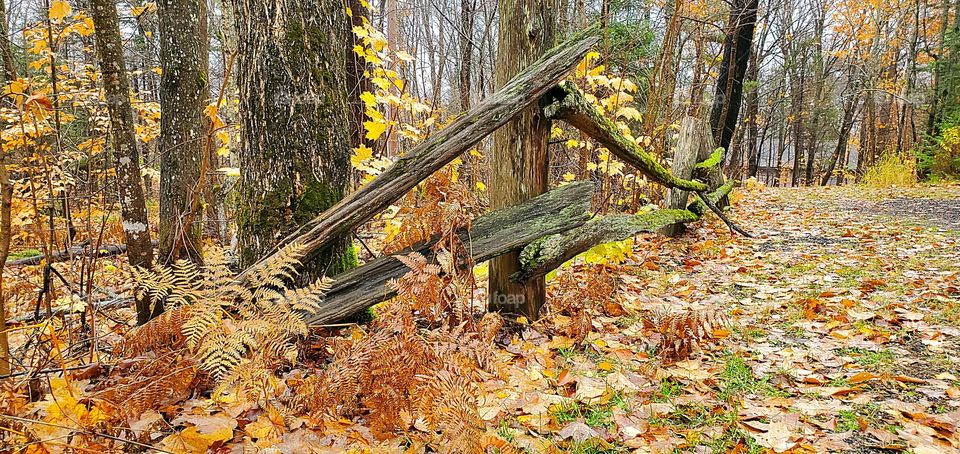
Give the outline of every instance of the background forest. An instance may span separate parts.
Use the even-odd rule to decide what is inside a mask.
[[[790,303],[756,312],[737,306],[783,281],[804,285],[789,266],[862,253],[829,249],[874,228],[842,211],[854,204],[900,196],[956,199],[954,182],[960,175],[960,0],[178,0],[0,0],[0,124],[0,264],[0,452],[306,450],[367,449],[460,452],[651,452],[704,449],[741,452],[839,450],[872,442],[919,451],[959,448],[957,409],[938,400],[919,410],[895,405],[896,421],[850,404],[799,422],[780,401],[777,413],[762,413],[756,399],[800,399],[802,386],[838,389],[829,399],[854,395],[868,382],[935,387],[939,397],[960,395],[949,361],[922,378],[858,363],[863,343],[838,345],[830,354],[854,356],[837,370],[787,378],[789,344],[807,330],[827,337],[817,348],[857,336],[888,342],[909,328],[929,335],[928,322],[951,325],[936,332],[955,337],[957,269],[938,262],[896,277],[857,276],[849,288],[790,289]],[[779,251],[791,264],[780,269],[764,245],[799,228],[843,236],[813,243],[815,252]],[[907,282],[928,281],[939,316],[871,298],[898,282],[901,299],[915,296]],[[908,235],[921,235],[948,259],[957,237],[918,228]],[[758,359],[746,345],[769,334],[771,356]],[[949,220],[959,209],[946,203],[923,208]],[[782,311],[791,322],[759,336]],[[693,277],[701,268],[728,278]],[[810,201],[821,215],[794,209]]]

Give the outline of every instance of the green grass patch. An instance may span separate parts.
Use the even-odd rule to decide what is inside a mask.
[[[770,383],[768,377],[756,377],[749,365],[747,365],[743,359],[736,355],[728,353],[725,357],[725,365],[724,369],[720,374],[722,385],[719,395],[721,399],[726,400],[744,394],[755,394],[769,396],[788,396],[789,394]]]
[[[726,410],[722,407],[711,408],[701,404],[678,405],[673,411],[666,415],[659,417],[650,418],[650,424],[655,426],[674,427],[679,427],[691,429],[717,425],[725,423],[729,423],[733,421],[735,414]]]
[[[587,404],[574,402],[560,406],[554,413],[554,417],[559,426],[581,419],[590,427],[607,429],[609,430],[614,428],[613,415],[613,409],[618,407],[622,409],[627,409],[628,405],[624,397],[617,392],[606,404]]]
[[[683,394],[683,386],[678,382],[670,378],[663,378],[660,382],[657,390],[651,398],[653,402],[663,403],[668,402],[673,398]]]
[[[886,369],[892,366],[894,358],[891,350],[885,349],[877,351],[869,350],[858,347],[850,347],[837,349],[837,353],[846,356],[850,356],[858,364],[866,368],[874,371],[878,371]]]
[[[36,249],[27,249],[22,251],[12,252],[8,254],[8,260],[16,260],[34,257],[42,255],[42,252]]]

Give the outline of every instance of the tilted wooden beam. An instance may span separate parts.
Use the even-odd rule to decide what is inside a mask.
[[[555,189],[517,205],[489,213],[474,220],[471,229],[460,233],[461,240],[467,245],[474,262],[480,262],[519,249],[544,236],[568,231],[584,224],[588,219],[594,186],[592,182],[578,182]],[[410,270],[395,257],[418,251],[429,260],[434,257],[431,249],[435,240],[389,256],[382,257],[345,273],[333,277],[332,288],[327,292],[321,309],[309,317],[309,323],[316,325],[338,321],[363,311],[367,308],[395,296],[395,292],[388,285],[389,280],[399,278]]]
[[[556,120],[562,120],[598,141],[615,155],[654,181],[668,187],[692,191],[708,191],[708,186],[698,181],[686,180],[675,176],[652,156],[631,140],[622,134],[614,123],[600,112],[584,98],[583,93],[572,83],[565,81],[549,92],[546,98],[548,104],[543,108],[547,117]]]
[[[434,134],[423,143],[409,151],[392,166],[374,179],[279,242],[276,248],[295,243],[305,245],[307,252],[306,260],[336,238],[346,234],[385,209],[422,181],[467,150],[529,106],[540,101],[541,97],[571,71],[598,40],[594,28],[556,47],[515,77],[512,81],[448,126]],[[249,268],[238,277],[244,282],[250,272]],[[267,262],[272,254],[251,267]]]

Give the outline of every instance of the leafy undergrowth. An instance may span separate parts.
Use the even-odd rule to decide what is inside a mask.
[[[378,451],[525,452],[953,452],[960,449],[960,212],[960,186],[903,188],[748,189],[734,201],[734,216],[758,238],[732,237],[720,223],[702,225],[677,240],[650,235],[637,238],[623,264],[576,264],[560,271],[550,284],[550,307],[541,321],[505,320],[476,311],[485,294],[465,276],[440,279],[445,262],[427,266],[420,256],[407,259],[418,272],[398,282],[401,302],[379,308],[373,323],[322,328],[292,345],[285,338],[272,340],[290,361],[247,368],[268,359],[235,356],[214,374],[204,367],[205,356],[185,343],[177,349],[151,350],[102,370],[86,368],[40,380],[7,383],[0,411],[9,416],[0,435],[6,445],[32,452],[58,452],[69,446],[106,450],[155,448],[172,452],[279,450],[283,452],[340,451],[351,447]],[[229,337],[244,330],[244,321],[221,321],[216,335]],[[260,298],[284,300],[280,293],[251,296],[251,312]],[[30,390],[42,393],[31,403]]]

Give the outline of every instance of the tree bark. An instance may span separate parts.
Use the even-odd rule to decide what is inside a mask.
[[[365,185],[279,242],[277,249],[296,242],[306,248],[308,257],[345,233],[350,231],[388,207],[422,181],[470,148],[529,106],[539,101],[543,95],[578,64],[580,60],[597,41],[596,29],[589,29],[550,51],[539,60],[529,66],[510,83],[470,110],[455,121],[400,157],[395,164]],[[252,267],[248,267],[240,276],[241,281],[249,277]],[[269,262],[268,256],[257,263]]]
[[[366,61],[352,50],[354,46],[362,44],[362,38],[351,33],[353,40],[351,48],[346,54],[346,85],[348,93],[348,103],[350,110],[350,147],[358,147],[363,141],[364,132],[363,125],[365,118],[365,104],[359,96],[366,91],[371,91],[370,79],[364,75],[368,68]],[[348,0],[349,6],[352,12],[351,23],[354,27],[363,25],[365,19],[369,21],[369,9],[363,5],[367,2],[360,0]]]
[[[459,48],[460,53],[459,86],[458,88],[461,108],[464,112],[470,108],[472,88],[471,80],[473,48],[472,35],[473,37],[475,0],[461,0],[461,19],[462,33]]]
[[[715,141],[720,148],[728,149],[735,130],[742,100],[742,91],[744,78],[752,46],[752,42],[758,7],[758,0],[735,0],[731,9],[729,21],[729,30],[724,42],[722,59],[711,114],[711,126]]]
[[[129,88],[115,3],[111,0],[90,0],[90,11],[95,27],[95,35],[107,107],[110,118],[122,221],[127,249],[127,257],[131,265],[150,269],[153,259],[153,250],[143,189],[141,185],[140,162],[129,95]],[[148,298],[137,299],[137,324],[145,323],[150,319],[151,311]]]
[[[161,127],[158,150],[161,155],[159,250],[161,263],[169,263],[181,259],[198,261],[202,260],[201,239],[201,213],[190,213],[194,190],[200,182],[205,131],[202,113],[207,91],[207,60],[205,40],[201,33],[205,27],[204,0],[159,0],[158,4],[160,37],[160,52],[162,72],[160,85]]]
[[[278,240],[340,201],[349,190],[351,136],[349,126],[347,92],[347,52],[353,53],[351,23],[340,0],[282,0],[271,2],[256,0],[234,0],[238,38],[238,83],[240,94],[241,130],[240,159],[242,163],[238,193],[242,203],[238,213],[239,256],[242,267],[255,263],[274,249]],[[334,275],[356,266],[356,255],[351,247],[350,230],[344,230],[301,269],[300,279],[312,282],[322,275]]]
[[[535,106],[527,109],[494,133],[491,161],[492,165],[489,196],[491,209],[498,209],[513,205],[545,192],[548,187],[548,141],[550,134],[550,120],[545,117],[540,109]],[[495,82],[497,87],[504,87],[511,79],[553,46],[555,40],[559,2],[555,0],[499,0],[500,21]],[[540,279],[518,284],[511,281],[510,276],[521,268],[517,253],[510,253],[490,261],[488,310],[517,312],[532,320],[536,319],[545,300],[545,281]],[[503,305],[498,301],[515,301],[522,300],[522,307]]]
[[[17,75],[16,68],[16,63],[9,40],[9,26],[7,20],[7,12],[4,0],[0,0],[0,59],[2,59],[2,67],[4,79],[4,83],[8,83],[16,79]]]

